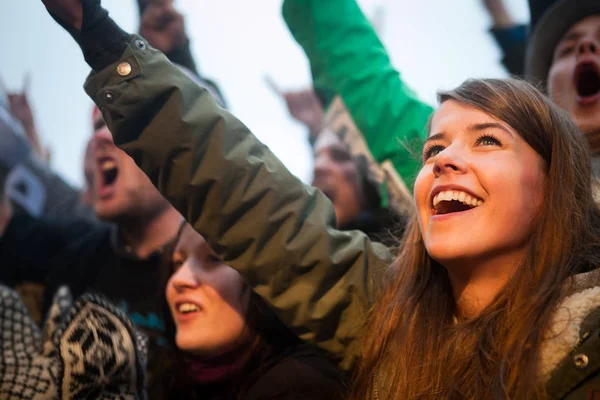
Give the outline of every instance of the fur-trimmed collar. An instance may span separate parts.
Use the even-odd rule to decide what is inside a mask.
[[[589,314],[600,306],[600,286],[597,286],[597,271],[575,276],[575,290],[561,302],[552,318],[546,338],[542,345],[540,353],[540,367],[539,376],[544,382],[548,380],[552,372],[558,365],[576,346],[580,338],[580,331],[582,323]]]

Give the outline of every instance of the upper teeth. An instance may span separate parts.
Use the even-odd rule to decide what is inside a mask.
[[[198,311],[198,307],[194,304],[190,303],[183,303],[178,306],[178,311],[183,313],[188,312],[194,311]]]
[[[442,201],[449,201],[456,200],[466,205],[475,207],[480,205],[484,202],[473,197],[467,193],[462,191],[442,191],[436,195],[433,199],[433,205],[434,207]]]
[[[107,170],[116,168],[116,163],[112,160],[107,160],[103,162],[102,161],[101,167],[103,170]]]

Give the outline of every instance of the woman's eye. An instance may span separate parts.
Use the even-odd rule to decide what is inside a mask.
[[[435,156],[445,149],[442,145],[433,145],[427,148],[426,148],[423,154],[424,161],[428,160],[430,158]]]
[[[477,145],[484,146],[501,146],[501,144],[495,137],[486,135],[481,137],[477,140]]]

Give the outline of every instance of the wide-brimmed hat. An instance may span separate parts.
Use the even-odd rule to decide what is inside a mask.
[[[600,14],[600,0],[558,0],[549,6],[533,20],[534,12],[532,8],[532,31],[530,35],[526,53],[525,68],[526,77],[534,83],[546,85],[546,83],[554,52],[556,46],[565,33],[577,22],[589,16]]]

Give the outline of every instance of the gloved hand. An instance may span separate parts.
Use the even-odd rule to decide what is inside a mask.
[[[69,27],[77,31],[80,31],[82,27],[83,17],[83,9],[81,0],[42,0],[42,2],[50,13],[57,18],[63,23]]]
[[[135,330],[125,315],[113,305],[96,295],[86,294],[73,303],[69,291],[62,287],[56,294],[42,333],[32,320],[18,294],[9,288],[0,285],[0,398],[5,399],[116,399],[145,399],[144,384],[147,344],[145,338]]]

